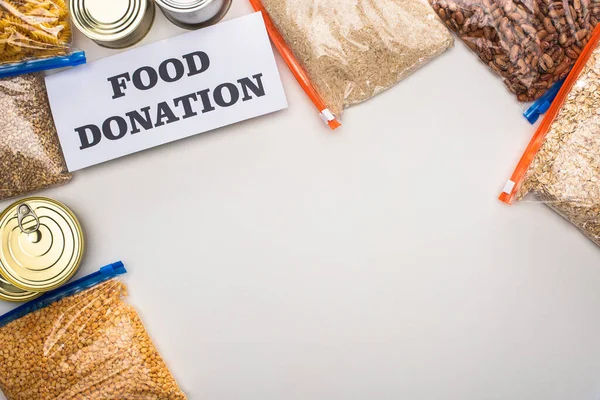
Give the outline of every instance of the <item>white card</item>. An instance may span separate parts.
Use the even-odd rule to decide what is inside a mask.
[[[176,140],[286,108],[287,102],[261,13],[255,13],[250,15],[135,49],[89,64],[46,77],[46,83],[52,111],[68,169],[73,171]]]

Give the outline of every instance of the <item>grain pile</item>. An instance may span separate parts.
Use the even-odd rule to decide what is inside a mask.
[[[0,387],[9,400],[91,399],[164,400],[186,399],[150,339],[136,311],[121,298],[127,293],[124,284],[117,280],[110,280],[95,287],[63,299],[8,324],[0,329]]]
[[[263,5],[296,57],[307,71],[313,84],[332,112],[339,116],[344,108],[364,101],[389,88],[445,50],[453,45],[453,38],[436,17],[429,6],[417,0],[330,0],[326,1],[312,0],[262,0]]]
[[[48,101],[43,74],[30,74],[0,80],[0,200],[62,183],[68,181],[71,176],[67,172]]]
[[[1,0],[0,5],[0,64],[18,62],[30,59],[50,57],[64,55],[69,52],[69,44],[72,36],[69,19],[68,7],[65,0]]]
[[[529,192],[533,193],[537,199],[545,203],[575,225],[600,246],[600,89],[600,48],[596,48],[573,86],[556,118],[549,128],[545,141],[535,157],[527,173],[526,178],[517,195],[517,199],[521,199]]]

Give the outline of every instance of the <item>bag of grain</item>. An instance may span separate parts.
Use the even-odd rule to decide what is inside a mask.
[[[536,200],[544,203],[575,225],[597,244],[600,245],[600,49],[600,27],[597,27],[588,43],[535,134],[512,176],[500,197],[503,202],[510,204],[515,200],[520,200],[529,194]]]
[[[531,101],[536,100],[567,75],[590,38],[592,31],[600,18],[600,0],[533,0],[529,1],[511,0],[429,0],[434,9],[445,23],[495,74],[499,76],[510,91],[515,94],[520,101]]]
[[[263,13],[269,35],[290,68],[321,114],[322,119],[334,129],[340,125],[336,116],[340,116],[344,108],[364,101],[389,88],[453,45],[452,36],[437,18],[429,6],[419,0],[380,0],[375,2],[370,0],[250,0],[255,10]]]
[[[0,80],[0,200],[24,194],[70,181],[71,177],[67,170],[61,149],[48,100],[43,73],[36,73],[1,79]]]
[[[127,273],[121,262],[102,267],[100,271],[48,293],[0,317],[0,388],[8,400],[95,399],[149,399],[182,400],[186,399],[148,335],[137,312],[123,298],[126,294],[126,287],[117,276]]]

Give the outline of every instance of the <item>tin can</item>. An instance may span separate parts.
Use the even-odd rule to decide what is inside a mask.
[[[155,8],[153,0],[69,0],[71,15],[74,25],[86,36],[101,46],[112,48],[123,48],[131,46],[142,40],[149,31],[153,23],[155,14]]]
[[[43,293],[29,292],[25,291],[16,287],[0,276],[0,300],[12,302],[23,302],[35,299]]]
[[[173,23],[186,29],[197,29],[214,24],[221,20],[227,13],[232,3],[232,0],[156,0],[156,2],[163,12],[166,17]]]
[[[64,205],[54,200],[41,197],[29,197],[14,203],[0,214],[0,273],[2,280],[23,291],[36,293],[49,291],[63,285],[75,274],[80,264],[84,249],[84,240],[81,226],[74,214]]]

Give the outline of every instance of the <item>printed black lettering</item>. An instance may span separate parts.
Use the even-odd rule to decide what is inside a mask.
[[[197,101],[197,95],[193,93],[187,95],[173,99],[175,107],[179,107],[179,104],[183,104],[183,106],[185,113],[182,118],[185,119],[199,115],[192,108],[191,100]]]
[[[197,92],[198,96],[199,94],[203,105],[202,113],[205,113],[216,110],[214,109],[216,108],[212,105],[210,97],[209,98],[210,89],[207,89]]]
[[[135,87],[140,90],[148,90],[153,88],[157,84],[158,80],[158,75],[156,71],[152,67],[148,66],[145,66],[138,69],[134,72],[132,80]],[[148,84],[144,84],[142,77],[142,72],[146,72],[148,80]]]
[[[109,118],[103,123],[102,127],[102,131],[105,137],[110,140],[117,140],[123,138],[127,133],[128,127],[127,123],[124,118],[118,116],[114,116]],[[112,123],[113,121],[117,123],[118,132],[119,133],[115,134],[112,129]]]
[[[131,80],[129,73],[123,73],[106,79],[112,84],[113,94],[112,99],[120,98],[126,95],[123,91],[126,87],[126,82]]]
[[[210,65],[210,61],[209,57],[205,52],[201,51],[191,53],[181,56],[186,60],[188,67],[189,73],[188,71],[188,76],[193,76],[204,72],[208,69]],[[200,61],[200,66],[199,68],[196,62],[196,59]]]
[[[158,104],[157,111],[157,116],[156,120],[155,127],[157,127],[165,125],[165,122],[163,122],[163,119],[167,118],[166,125],[180,120],[181,119],[175,116],[175,115],[167,103],[168,102],[162,102]]]
[[[249,93],[249,89],[257,97],[261,97],[265,95],[265,91],[263,86],[262,79],[262,73],[253,76],[257,83],[256,84],[246,77],[237,81],[241,85],[244,96],[241,100],[246,101],[250,100],[253,98]]]
[[[159,74],[162,80],[166,82],[171,83],[177,81],[183,77],[185,70],[183,63],[178,59],[172,58],[162,62],[159,67]],[[169,65],[172,65],[174,69],[175,75],[171,76],[169,73]]]
[[[100,143],[102,137],[102,133],[99,127],[95,125],[86,125],[75,129],[79,136],[81,144],[80,151],[94,146]],[[88,132],[92,134],[91,141]]]
[[[141,132],[137,124],[141,125],[144,130],[149,130],[153,128],[153,124],[150,113],[150,106],[140,109],[144,113],[144,117],[137,111],[132,111],[124,114],[129,117],[130,121],[132,127],[131,134],[135,134]]]
[[[214,99],[217,104],[222,107],[229,107],[235,104],[239,99],[239,92],[238,87],[231,83],[225,83],[216,87],[214,91]],[[229,100],[230,101],[226,101],[223,95],[224,90],[227,89]]]

